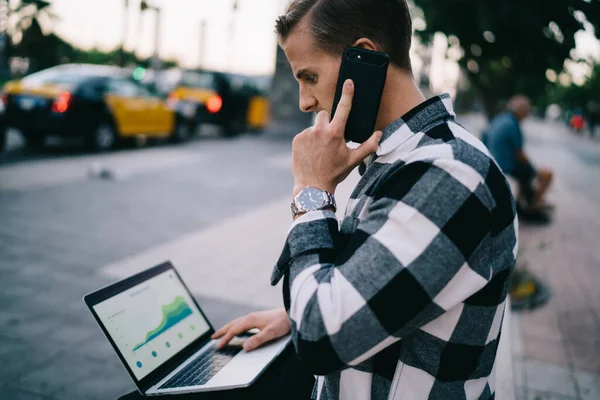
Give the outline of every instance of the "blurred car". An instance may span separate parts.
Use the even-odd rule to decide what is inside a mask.
[[[4,112],[4,105],[0,100],[0,154],[4,153],[7,147],[8,143],[8,132],[5,126],[4,127],[6,120]]]
[[[269,108],[268,91],[265,87],[264,80],[259,82],[260,77],[253,77],[206,70],[185,70],[176,68],[162,72],[157,86],[168,95],[170,99],[188,101],[196,104],[196,120],[198,124],[210,124],[219,126],[224,136],[233,136],[244,131],[261,132],[269,123]]]
[[[1,128],[15,127],[21,131],[28,147],[39,149],[44,146],[46,137],[55,136],[70,138],[76,137],[84,139],[88,148],[94,151],[107,151],[124,139],[155,138],[168,138],[174,141],[184,141],[191,136],[193,109],[186,109],[182,103],[167,100],[151,93],[147,88],[132,79],[129,71],[116,67],[80,64],[68,64],[47,69],[30,75],[19,81],[12,81],[5,84],[2,96],[2,102],[5,108],[5,122]]]

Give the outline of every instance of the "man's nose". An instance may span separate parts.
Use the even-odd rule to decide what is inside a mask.
[[[310,112],[314,111],[317,105],[317,101],[316,100],[312,95],[305,93],[301,90],[300,95],[299,106],[302,112]]]

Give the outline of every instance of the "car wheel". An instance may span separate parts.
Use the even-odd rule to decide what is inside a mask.
[[[8,130],[6,126],[4,126],[0,125],[0,154],[4,153],[6,151],[8,139]]]
[[[224,137],[228,137],[231,138],[236,136],[244,132],[245,130],[245,124],[238,120],[233,120],[235,121],[229,121],[223,124],[222,129],[222,133]]]
[[[104,121],[97,124],[93,129],[88,139],[88,146],[92,151],[99,152],[103,152],[111,150],[116,145],[117,139],[117,134],[112,124],[108,122]]]
[[[45,138],[43,135],[37,134],[33,132],[23,132],[23,136],[25,140],[25,145],[27,149],[35,151],[42,151],[45,147]]]
[[[172,133],[171,137],[171,141],[175,143],[181,143],[190,140],[192,134],[192,130],[190,124],[185,122],[179,121],[181,122],[177,122]]]

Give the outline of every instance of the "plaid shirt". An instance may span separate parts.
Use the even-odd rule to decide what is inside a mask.
[[[290,229],[285,246],[273,272],[272,285],[284,277],[284,301],[291,321],[293,342],[300,358],[317,378],[313,399],[493,399],[495,391],[495,361],[505,307],[509,275],[514,267],[517,247],[517,223],[514,202],[506,179],[485,147],[456,122],[449,95],[443,95],[426,101],[386,128],[379,149],[361,168],[362,178],[352,194],[341,227],[332,211],[310,212],[297,219]]]

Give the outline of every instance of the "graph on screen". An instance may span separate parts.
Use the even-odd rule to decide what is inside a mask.
[[[124,291],[94,306],[95,310],[130,368],[138,379],[142,378],[209,331],[210,326],[196,306],[193,299],[177,276],[173,271],[167,271]]]
[[[193,314],[192,310],[184,298],[180,296],[177,296],[172,303],[161,306],[162,318],[159,325],[147,333],[144,340],[133,347],[133,352],[135,352],[154,339],[175,325]]]

